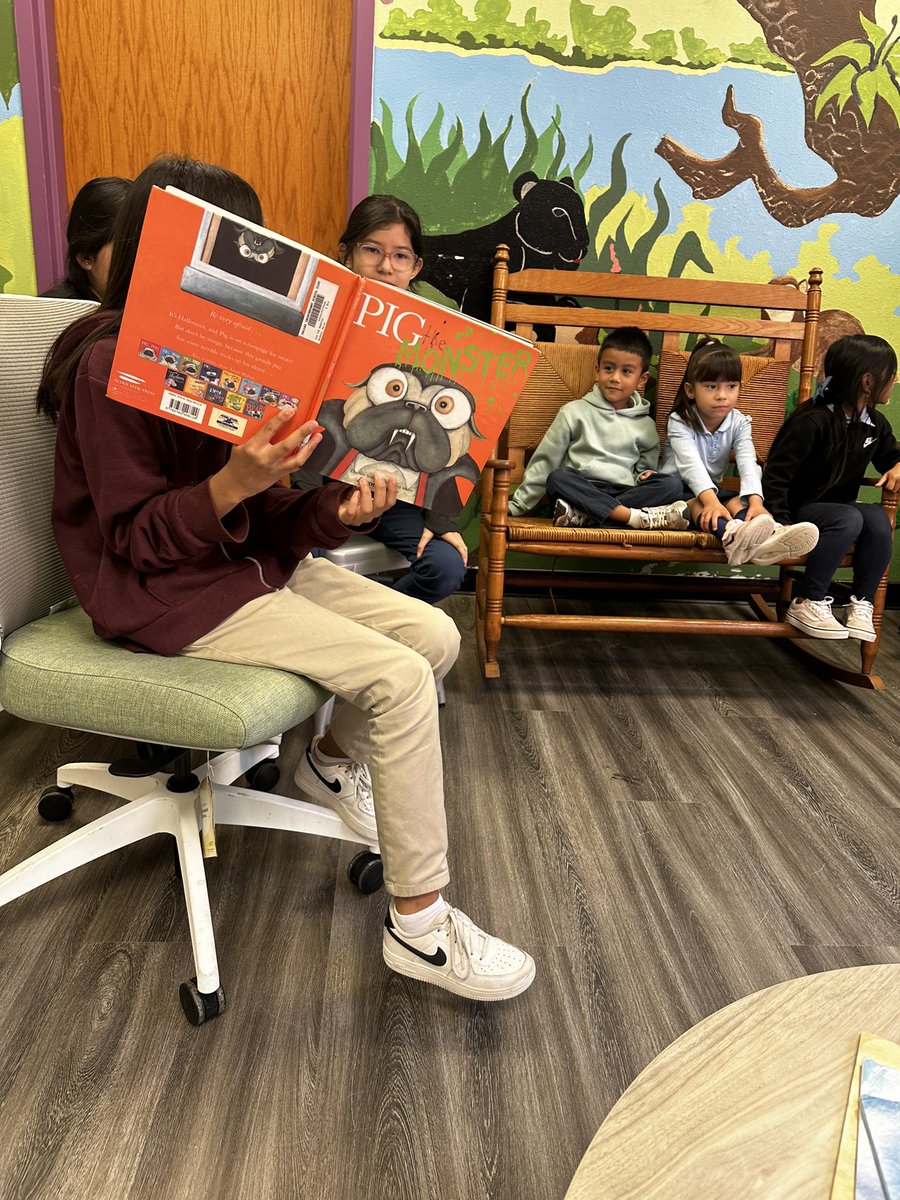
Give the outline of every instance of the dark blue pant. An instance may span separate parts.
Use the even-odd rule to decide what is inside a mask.
[[[681,499],[683,486],[679,476],[655,473],[639,483],[630,486],[590,480],[571,467],[562,467],[551,472],[546,483],[546,491],[551,503],[560,498],[588,515],[596,525],[622,526],[620,522],[610,521],[609,514],[620,504],[632,509],[668,504]]]
[[[425,527],[421,509],[402,501],[398,502],[381,516],[378,526],[369,536],[402,554],[411,561],[411,569],[393,584],[394,590],[432,604],[456,592],[464,578],[467,568],[458,550],[435,533],[420,557],[416,559],[416,549]]]
[[[881,507],[873,504],[814,502],[799,507],[793,514],[794,521],[810,521],[820,530],[819,542],[807,558],[804,577],[800,585],[800,592],[806,599],[821,600],[827,595],[838,566],[855,542],[852,592],[857,598],[872,601],[892,554],[892,539],[889,518]]]

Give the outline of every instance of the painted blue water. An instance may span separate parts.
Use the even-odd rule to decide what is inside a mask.
[[[703,157],[718,158],[734,148],[737,138],[720,118],[727,87],[733,85],[737,110],[755,114],[762,120],[769,158],[783,181],[793,186],[825,186],[835,177],[831,168],[805,145],[802,93],[797,76],[726,67],[712,73],[677,73],[650,67],[620,66],[601,74],[586,74],[533,63],[521,55],[462,55],[378,47],[376,51],[374,96],[386,102],[394,115],[398,150],[404,154],[406,141],[404,118],[410,99],[419,96],[414,125],[417,134],[425,131],[441,103],[450,122],[461,118],[468,148],[477,145],[479,120],[483,112],[495,136],[514,115],[506,156],[513,162],[525,141],[518,110],[525,88],[531,85],[528,104],[529,117],[538,132],[547,126],[559,103],[570,166],[580,159],[592,134],[595,154],[581,187],[608,185],[611,151],[624,132],[632,134],[624,150],[629,187],[650,197],[657,178],[672,209],[669,230],[676,228],[682,206],[692,201],[690,190],[654,149],[664,134]],[[784,273],[795,265],[800,244],[815,238],[820,222],[798,229],[787,229],[768,214],[750,181],[711,203],[711,235],[720,247],[736,235],[742,255],[769,251],[774,273]],[[887,265],[896,265],[900,204],[876,219],[841,213],[825,220],[839,225],[830,247],[849,276],[854,263],[871,253]]]

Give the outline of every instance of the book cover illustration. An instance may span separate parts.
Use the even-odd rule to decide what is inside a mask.
[[[325,428],[310,468],[352,484],[377,472],[397,479],[399,498],[454,515],[463,508],[538,357],[531,343],[405,291],[359,277],[341,265],[296,243],[173,189],[154,189],[149,201],[107,391],[112,398],[238,444],[251,437],[276,408],[290,407],[296,415],[280,436],[313,417]]]
[[[365,280],[353,325],[369,328],[376,338],[346,337],[316,418],[324,428],[323,439],[307,465],[323,474],[351,483],[377,473],[397,480],[399,500],[455,515],[462,509],[495,445],[507,417],[531,373],[538,352],[528,342],[378,281]],[[383,340],[373,361],[375,338]]]
[[[173,189],[152,189],[111,371],[108,395],[117,400],[236,443],[247,440],[277,408],[289,407],[297,414],[289,428],[312,417],[361,288],[361,280],[349,270],[303,246]]]

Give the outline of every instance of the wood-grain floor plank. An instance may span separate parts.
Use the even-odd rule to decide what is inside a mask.
[[[687,1027],[741,996],[799,974],[900,958],[900,811],[895,780],[900,734],[900,640],[890,613],[879,666],[893,688],[874,695],[822,682],[776,644],[736,639],[513,632],[500,643],[504,674],[495,685],[482,683],[474,650],[471,596],[447,602],[463,633],[463,653],[448,681],[442,724],[453,879],[447,895],[491,929],[532,950],[539,970],[531,991],[508,1005],[471,1004],[388,973],[380,956],[384,896],[361,897],[345,879],[353,847],[271,831],[223,829],[207,874],[228,1011],[202,1030],[187,1026],[177,1004],[177,985],[191,973],[190,942],[169,838],[156,837],[86,867],[0,909],[0,1196],[14,1200],[157,1200],[161,1195],[208,1200],[558,1200],[605,1113],[640,1070]],[[36,816],[35,800],[60,762],[123,756],[123,746],[95,736],[30,726],[0,713],[0,871],[110,808],[110,798],[80,792],[72,825],[47,827]],[[293,795],[292,773],[310,731],[302,727],[284,738],[281,790]]]

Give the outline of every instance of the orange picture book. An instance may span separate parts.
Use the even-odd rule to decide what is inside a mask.
[[[323,426],[323,438],[309,464],[323,474],[352,483],[376,471],[397,478],[400,499],[454,515],[464,506],[538,357],[531,343],[402,290],[364,278],[301,245],[173,189],[154,189],[149,201],[107,391],[113,399],[237,444],[249,439],[278,408],[289,407],[296,413],[282,435],[313,417]]]

